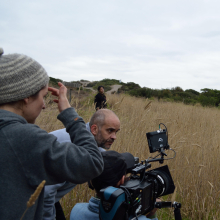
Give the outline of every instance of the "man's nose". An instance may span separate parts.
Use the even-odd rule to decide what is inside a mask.
[[[111,138],[115,140],[116,138],[116,133],[112,133]]]

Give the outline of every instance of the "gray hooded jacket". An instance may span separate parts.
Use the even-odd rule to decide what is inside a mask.
[[[58,119],[62,121],[67,131],[70,135],[72,143],[60,143],[56,141],[56,137],[47,133],[34,124],[30,124],[22,117],[11,112],[0,109],[0,219],[20,219],[26,208],[27,201],[34,192],[37,186],[45,179],[47,185],[68,181],[77,184],[83,183],[99,175],[103,169],[103,162],[102,157],[92,134],[88,131],[82,118],[80,118],[73,108],[69,108],[58,114]],[[38,199],[32,207],[28,209],[23,220],[38,220],[42,219],[43,203],[43,190]]]

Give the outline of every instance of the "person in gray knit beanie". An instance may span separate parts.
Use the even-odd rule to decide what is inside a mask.
[[[86,126],[84,121],[71,106],[67,98],[67,88],[60,82],[58,83],[59,89],[48,87],[49,78],[43,67],[33,59],[25,55],[15,54],[3,55],[3,50],[0,48],[0,193],[1,197],[0,202],[0,219],[11,219],[36,220],[43,219],[44,190],[42,190],[39,196],[33,205],[27,209],[27,203],[31,195],[33,195],[39,184],[44,180],[46,181],[45,185],[54,185],[66,181],[76,184],[84,183],[100,175],[103,169],[103,160],[93,135],[87,131]],[[57,104],[60,113],[56,117],[62,122],[70,136],[72,142],[59,143],[54,135],[49,134],[34,123],[42,110],[46,108],[45,103],[45,98],[49,92],[58,98],[53,101]],[[51,124],[48,119],[48,115],[54,114],[54,111],[49,108],[45,118]]]
[[[33,95],[47,85],[49,81],[49,77],[43,67],[36,61],[30,57],[20,54],[13,54],[3,55],[4,52],[2,48],[0,48],[0,104],[3,104],[15,101],[21,100],[32,95]]]

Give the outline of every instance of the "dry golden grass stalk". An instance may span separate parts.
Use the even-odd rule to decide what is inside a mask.
[[[176,188],[173,194],[172,193],[171,202],[177,201],[176,200],[177,187]]]
[[[39,185],[35,191],[34,194],[32,194],[28,202],[27,203],[27,208],[28,208],[35,204],[35,202],[40,194],[46,182],[44,179]]]
[[[144,110],[149,109],[147,108],[151,107],[152,100],[151,102],[150,100],[144,108]]]
[[[27,203],[27,207],[20,220],[22,220],[25,214],[28,209],[29,208],[35,204],[35,202],[39,196],[46,182],[44,179],[38,186],[35,191],[31,196],[28,202]]]

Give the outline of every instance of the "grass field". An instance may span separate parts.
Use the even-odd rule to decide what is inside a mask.
[[[183,219],[211,219],[215,220],[220,219],[220,184],[219,180],[220,166],[220,147],[220,137],[219,133],[220,111],[215,108],[204,108],[200,106],[190,106],[179,103],[175,103],[151,101],[145,99],[132,97],[124,95],[107,95],[109,109],[110,107],[118,116],[121,122],[121,131],[118,133],[117,138],[111,149],[120,152],[129,152],[143,160],[151,156],[156,156],[149,154],[148,146],[146,136],[146,132],[154,131],[158,129],[159,123],[163,123],[167,126],[169,134],[169,144],[171,148],[175,150],[177,154],[175,159],[166,161],[163,163],[168,165],[177,189],[175,195],[166,196],[165,201],[175,200],[182,203],[181,212]],[[67,218],[68,218],[71,210],[75,203],[82,202],[87,202],[94,193],[92,190],[88,189],[87,184],[77,185],[75,189],[64,197],[61,202]],[[56,119],[58,112],[56,104],[52,104],[48,96],[47,101],[48,105],[47,109],[43,111],[37,121],[38,125],[49,132],[63,127],[62,123]],[[76,108],[78,114],[84,118],[87,123],[94,112],[93,99],[93,94],[80,98],[77,94],[72,98],[71,105]],[[172,209],[157,210],[158,219],[174,219]],[[154,163],[152,167],[155,168],[161,166],[159,163]],[[168,156],[173,157],[173,152],[169,151]]]

